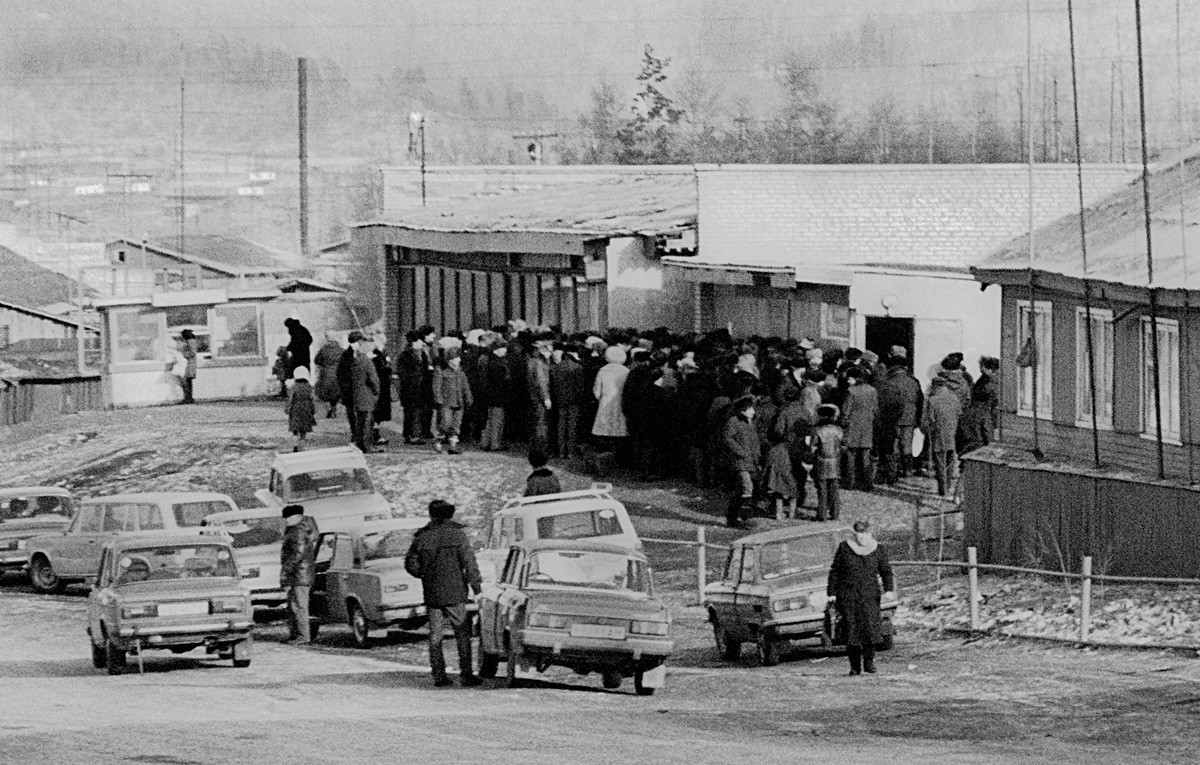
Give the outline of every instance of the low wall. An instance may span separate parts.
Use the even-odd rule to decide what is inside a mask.
[[[76,412],[104,408],[102,383],[99,375],[62,379],[26,380],[0,383],[0,425],[9,426]]]

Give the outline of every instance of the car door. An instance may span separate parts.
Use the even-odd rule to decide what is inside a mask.
[[[737,581],[741,563],[741,546],[735,545],[729,550],[722,579],[709,587],[706,594],[709,605],[718,622],[731,632],[740,634],[735,603]]]
[[[341,532],[329,535],[333,538],[331,557],[324,581],[325,615],[331,623],[348,620],[347,597],[349,593],[350,575],[353,569],[353,545],[350,536]]]
[[[763,620],[766,601],[762,587],[758,584],[759,564],[759,550],[757,546],[743,546],[741,565],[736,588],[735,605],[742,634],[753,636],[757,628]]]
[[[508,596],[519,571],[522,557],[520,548],[511,548],[500,576],[496,582],[486,586],[480,597],[481,638],[486,640],[487,650],[491,653],[500,653],[503,649],[503,637],[507,619],[505,604],[509,600]]]
[[[88,633],[93,636],[93,643],[97,643],[99,638],[102,634],[100,627],[100,622],[102,618],[102,613],[111,598],[109,588],[111,584],[111,578],[108,574],[109,564],[109,553],[107,549],[102,553],[96,585],[88,599]]]
[[[326,533],[319,536],[314,567],[314,578],[310,593],[310,613],[312,617],[327,621],[333,621],[328,612],[327,593],[328,579],[334,556],[334,549],[337,533]]]
[[[57,556],[52,555],[52,563],[61,577],[72,578],[88,577],[96,572],[97,559],[104,544],[112,538],[116,532],[105,529],[104,519],[109,507],[107,504],[97,503],[82,506],[74,522],[62,539]]]

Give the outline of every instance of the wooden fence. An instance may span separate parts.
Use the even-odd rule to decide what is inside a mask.
[[[46,418],[88,410],[102,409],[105,405],[100,375],[58,379],[28,379],[0,382],[0,426],[10,426]]]

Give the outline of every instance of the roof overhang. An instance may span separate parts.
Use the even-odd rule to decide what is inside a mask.
[[[800,268],[788,265],[740,263],[718,263],[685,256],[664,256],[661,261],[665,266],[678,268],[682,277],[689,282],[749,286],[755,284],[755,274],[769,276],[770,287],[792,289],[797,283],[842,286],[849,287],[853,277],[853,270],[849,268],[804,266]]]
[[[379,243],[419,250],[458,253],[486,252],[491,253],[519,253],[584,255],[587,242],[636,235],[631,233],[621,234],[594,232],[541,230],[460,230],[413,227],[395,223],[377,221],[352,224],[355,231],[371,230]]]
[[[1094,278],[1085,280],[1082,276],[1078,276],[1033,268],[1033,287],[1083,297],[1086,293],[1085,285],[1090,283],[1092,296],[1099,300],[1124,302],[1149,305],[1150,287]],[[982,287],[994,284],[1009,287],[1029,288],[1030,282],[1030,269],[993,269],[974,267],[971,272]],[[1157,287],[1156,294],[1160,305],[1173,308],[1200,307],[1200,290],[1192,290],[1173,287]]]

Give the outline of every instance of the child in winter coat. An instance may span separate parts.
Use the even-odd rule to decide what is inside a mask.
[[[843,430],[836,424],[839,417],[839,407],[831,404],[824,404],[817,407],[818,421],[812,441],[813,477],[818,493],[818,521],[837,520],[840,513],[839,478],[842,453]]]
[[[292,451],[296,452],[300,451],[306,437],[315,427],[315,400],[312,388],[309,381],[309,373],[306,367],[301,366],[296,368],[293,374],[293,383],[287,397],[286,410],[288,415],[289,427],[290,432],[297,437],[297,442]]]
[[[536,448],[530,450],[528,459],[533,470],[528,477],[524,496],[532,496],[561,493],[562,489],[558,476],[547,466],[548,458],[545,452]]]
[[[286,399],[288,395],[287,381],[288,379],[288,352],[286,346],[278,346],[276,354],[276,359],[272,367],[272,375],[278,380],[280,388],[280,398]]]
[[[458,444],[463,420],[463,411],[473,405],[473,396],[467,376],[461,368],[461,357],[457,349],[451,348],[446,350],[442,362],[434,373],[433,389],[434,403],[437,410],[438,431],[434,446],[440,453],[446,445],[450,454],[462,454]]]

